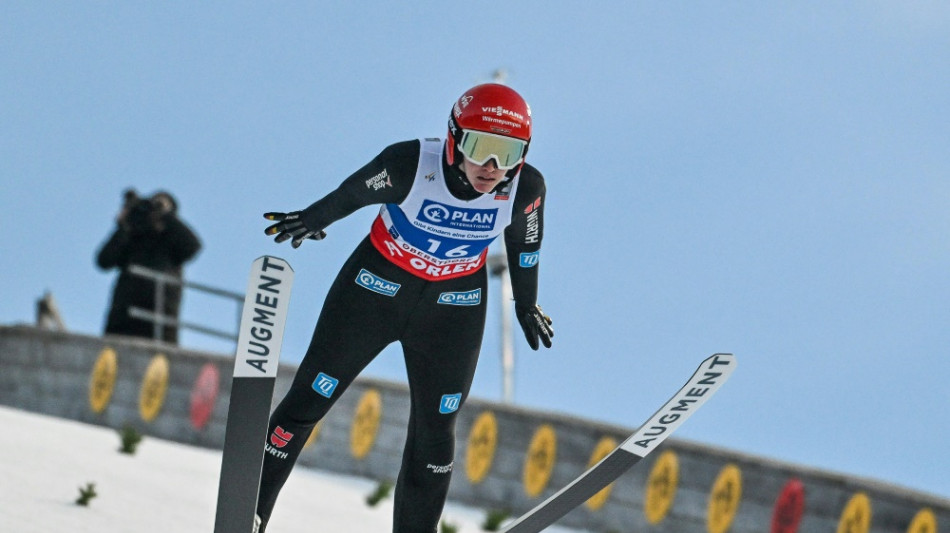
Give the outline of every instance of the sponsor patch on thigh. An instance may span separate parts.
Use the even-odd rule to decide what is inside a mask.
[[[472,306],[479,305],[481,301],[481,288],[480,288],[468,291],[446,292],[441,293],[438,298],[437,303],[446,305],[467,306]]]
[[[355,281],[359,285],[371,291],[387,296],[391,297],[395,296],[401,285],[399,284],[382,278],[365,269],[361,269]]]

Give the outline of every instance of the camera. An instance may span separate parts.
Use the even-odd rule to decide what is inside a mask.
[[[177,203],[171,195],[164,191],[159,191],[148,197],[139,197],[135,189],[126,189],[123,194],[123,209],[120,222],[132,232],[137,234],[160,232],[165,229],[165,218],[174,214],[177,209]]]
[[[156,231],[158,219],[160,215],[157,211],[157,205],[149,198],[140,198],[134,189],[128,189],[123,193],[124,201],[124,208],[125,212],[124,221],[131,232],[140,234]]]
[[[131,206],[128,212],[126,219],[132,232],[137,233],[144,233],[157,230],[158,215],[160,214],[156,208],[155,204],[151,199],[140,199]]]

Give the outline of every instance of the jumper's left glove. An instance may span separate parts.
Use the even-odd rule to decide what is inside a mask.
[[[270,226],[265,229],[265,235],[277,235],[274,241],[280,243],[292,238],[292,243],[293,248],[298,248],[305,239],[320,240],[326,237],[326,233],[320,228],[311,227],[315,224],[307,222],[305,215],[306,211],[294,211],[289,213],[277,212],[269,212],[264,214],[265,219],[277,221],[277,223]]]
[[[539,350],[539,340],[547,349],[552,346],[552,338],[554,335],[554,331],[552,327],[553,320],[545,314],[540,306],[536,304],[531,306],[519,306],[516,302],[516,315],[521,326],[525,334],[529,346],[534,350]]]

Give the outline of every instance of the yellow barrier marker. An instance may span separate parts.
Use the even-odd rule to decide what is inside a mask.
[[[110,347],[105,347],[100,353],[94,365],[89,384],[89,398],[90,406],[93,412],[98,414],[104,411],[111,399],[113,393],[117,375],[117,359],[116,352]]]
[[[523,474],[523,481],[526,495],[532,498],[537,497],[547,487],[556,459],[556,433],[552,426],[546,424],[541,426],[536,430],[528,449]]]
[[[466,473],[469,480],[472,484],[477,484],[484,480],[491,468],[497,444],[498,431],[496,418],[491,411],[485,411],[477,417],[470,431],[466,453]]]
[[[707,528],[710,533],[725,533],[731,526],[737,512],[741,500],[742,492],[741,470],[733,464],[728,464],[720,472],[713,486],[709,499]]]
[[[652,469],[647,481],[646,494],[644,502],[644,509],[647,520],[650,524],[657,524],[664,520],[673,504],[678,486],[678,475],[679,471],[678,456],[671,450],[666,450],[658,458]]]
[[[373,447],[381,418],[382,410],[381,397],[378,391],[371,389],[365,392],[358,404],[354,417],[350,438],[352,456],[357,459],[363,459]]]
[[[159,353],[154,356],[147,369],[140,388],[139,409],[141,417],[145,422],[150,422],[156,418],[162,408],[167,391],[169,371],[169,364],[165,355]]]
[[[870,530],[872,514],[870,500],[866,494],[862,492],[857,492],[850,500],[842,513],[836,533],[866,533]]]
[[[937,533],[937,520],[935,515],[932,510],[928,508],[924,508],[917,513],[908,528],[907,533]]]
[[[596,446],[589,460],[587,468],[593,467],[617,447],[618,443],[613,437],[603,437]],[[606,503],[615,484],[611,483],[588,499],[585,504],[589,509],[595,511],[601,509]]]

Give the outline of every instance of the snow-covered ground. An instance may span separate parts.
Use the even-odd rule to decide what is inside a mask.
[[[120,438],[116,430],[0,407],[0,530],[20,533],[39,532],[101,533],[126,532],[209,533],[213,531],[218,477],[220,468],[220,452],[146,437],[133,455],[119,453]],[[298,468],[294,471],[281,494],[268,531],[275,533],[310,533],[317,531],[382,533],[391,531],[392,499],[370,508],[364,498],[377,488],[373,481]],[[479,533],[487,512],[449,503],[442,520],[458,527],[460,533]],[[74,504],[85,484],[94,482],[97,495],[87,508]],[[554,527],[545,531],[566,533],[572,530]]]

